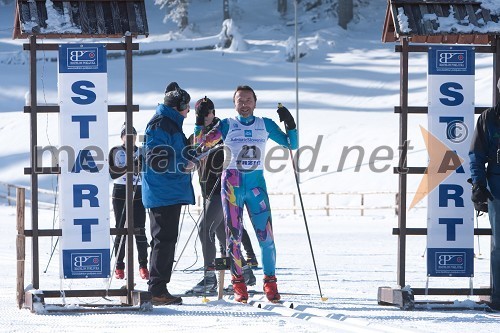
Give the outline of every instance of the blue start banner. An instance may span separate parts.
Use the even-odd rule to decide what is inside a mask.
[[[59,46],[58,81],[58,91],[60,110],[60,148],[70,153],[61,154],[59,161],[61,169],[59,185],[60,225],[63,232],[60,240],[61,252],[61,278],[108,278],[110,273],[109,168],[107,159],[108,145],[108,112],[107,101],[108,97],[106,51],[104,45],[96,44],[66,44]]]
[[[466,182],[470,176],[469,169],[466,165],[470,143],[474,129],[474,89],[475,71],[474,48],[466,46],[430,46],[428,53],[428,126],[429,130],[426,134],[426,142],[430,160],[426,175],[428,195],[427,236],[427,275],[432,276],[447,276],[468,277],[473,276],[474,238],[474,228],[473,207],[470,197],[470,185]]]

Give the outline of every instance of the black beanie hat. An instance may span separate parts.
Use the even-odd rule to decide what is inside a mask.
[[[164,104],[171,107],[176,107],[178,111],[182,111],[187,108],[190,101],[190,95],[184,90],[180,88],[176,82],[172,82],[167,85],[165,92]]]
[[[124,122],[121,128],[120,136],[123,137],[126,133],[126,123]],[[134,135],[137,135],[137,132],[135,128],[133,127],[132,126],[132,131]]]
[[[207,111],[211,111],[215,109],[214,104],[210,99],[205,96],[204,98],[198,100],[195,105],[195,111],[196,115],[199,115],[201,109],[202,110],[203,108],[207,108]]]

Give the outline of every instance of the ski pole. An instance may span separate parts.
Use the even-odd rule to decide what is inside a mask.
[[[181,258],[192,236],[197,227],[200,220],[203,215],[203,212],[198,218],[190,234],[187,239],[185,244],[179,256],[175,262],[173,269],[174,270],[176,269],[177,265]],[[217,186],[220,179],[219,177],[212,191],[209,195],[209,197],[205,200],[210,201],[214,190]]]
[[[114,241],[113,251],[110,258],[110,262],[112,259],[112,257],[116,250],[115,261],[113,265],[113,272],[115,271],[119,254],[121,250],[125,237],[125,235],[120,235],[120,239],[118,247],[117,248],[115,243]],[[123,208],[119,226],[120,230],[123,227],[125,223],[125,219],[124,215],[126,208],[126,203]],[[135,181],[135,182],[132,193],[132,198],[135,198],[135,194],[137,189],[139,179],[141,178],[140,173],[139,173]],[[108,288],[109,290],[114,274],[110,274],[109,282],[108,284]]]
[[[47,273],[48,268],[51,262],[53,256],[57,247],[58,241],[59,241],[59,237],[58,236],[55,243],[52,247],[51,253],[49,258],[48,262],[44,271],[44,273]],[[54,222],[55,224],[55,212],[57,203],[58,187],[56,184],[56,188],[54,198]],[[51,237],[51,244],[53,240],[53,237]],[[57,179],[58,181],[58,177],[57,175]],[[54,224],[52,225],[54,226]]]
[[[206,248],[208,244],[209,233],[211,228],[209,228],[206,214],[207,206],[211,201],[212,196],[220,181],[220,175],[216,181],[215,185],[213,186],[208,198],[203,198],[203,214],[200,215],[204,217],[203,218],[202,224],[200,227],[203,233],[203,236],[205,239],[202,245],[203,249],[203,256],[205,262]],[[209,268],[204,264],[204,290],[206,293],[207,287],[206,274]],[[206,303],[210,300],[204,295],[202,299],[202,303]],[[208,179],[206,179],[203,184],[204,188],[204,192],[206,193],[206,188]]]
[[[479,228],[479,224],[478,217],[480,216],[480,212],[478,211],[477,210],[475,215],[476,219],[476,228]],[[481,256],[480,241],[479,242],[480,238],[478,233],[477,237],[478,247],[478,256]]]
[[[202,247],[203,259],[205,263],[206,248],[207,244],[208,233],[207,226],[206,212],[207,200],[204,196],[203,201],[203,215],[202,213],[203,218],[202,225],[200,226],[203,233],[203,237],[205,238],[202,244]],[[205,292],[204,293],[206,292],[207,283],[206,278],[208,268],[204,263],[204,268],[203,275],[204,286],[203,287]],[[202,303],[208,303],[209,299],[204,294],[202,298]],[[207,182],[205,181],[203,185],[204,186],[204,190],[206,193],[206,188]]]
[[[125,217],[126,205],[124,205],[120,216],[120,222],[119,220],[118,228],[122,228],[124,224]],[[139,170],[139,173],[135,181],[133,188],[133,198],[135,197],[135,193],[138,185],[138,182],[141,176]],[[115,239],[113,239],[113,250],[110,257],[110,263],[116,249]],[[139,147],[139,157],[137,158],[142,158],[142,153]],[[119,236],[120,235],[116,236],[119,237]]]
[[[125,216],[126,206],[125,204],[122,210],[120,221],[118,227],[119,228],[123,228],[123,227],[125,223]],[[138,181],[140,177],[140,174],[136,179],[133,189],[133,199],[135,196],[136,190],[138,185]],[[111,255],[111,259],[117,249],[116,246],[115,242],[112,243],[114,243],[113,250]],[[121,246],[121,242],[124,237],[121,236],[123,235],[119,235],[116,237],[121,237],[119,245]],[[120,248],[119,250],[118,248],[118,254],[119,252]]]
[[[59,237],[58,237],[52,249],[47,265],[44,271],[44,273],[47,273],[48,268],[51,262],[51,260],[53,256],[59,240]]]
[[[298,171],[296,167],[294,158],[291,146],[289,137],[287,137],[289,147],[288,147],[291,158],[295,179],[296,184],[302,211],[307,235],[315,272],[317,282],[319,290],[321,300],[325,302],[328,298],[323,296],[320,283],[314,254],[309,230],[306,216],[302,197],[298,177]],[[278,103],[278,108],[282,107],[282,103]],[[286,123],[285,126],[286,128]]]
[[[191,238],[198,225],[198,223],[201,217],[201,215],[200,215],[195,223],[195,224],[190,234],[187,239],[185,244],[179,255],[179,256],[176,261],[175,259],[175,264],[172,270],[175,271],[178,263],[180,260]]]

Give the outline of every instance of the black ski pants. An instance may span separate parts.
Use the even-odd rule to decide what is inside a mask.
[[[223,220],[223,213],[221,199],[220,195],[217,194],[212,196],[210,200],[205,200],[204,209],[201,214],[201,219],[199,224],[198,233],[201,242],[204,261],[204,267],[214,267],[214,260],[216,256],[215,236],[217,236],[218,241],[222,244],[224,244],[223,248],[225,249],[226,236],[224,223]]]
[[[167,292],[167,285],[170,281],[174,261],[174,257],[178,234],[178,229],[182,203],[173,205],[151,208],[149,214],[150,220],[151,238],[150,273],[150,278],[148,282],[149,290],[153,296],[159,296]]]
[[[139,267],[147,267],[148,263],[148,258],[147,249],[148,245],[145,230],[146,213],[141,198],[141,187],[137,185],[133,202],[133,218],[134,228],[138,228],[141,234],[135,235],[135,238],[138,255]],[[125,205],[126,201],[126,190],[124,185],[114,185],[113,190],[113,197],[112,202],[115,218],[115,228],[121,228],[125,227],[126,215]],[[116,236],[114,244],[114,254],[117,256],[116,269],[124,269],[125,265],[124,261],[126,244],[126,236]]]

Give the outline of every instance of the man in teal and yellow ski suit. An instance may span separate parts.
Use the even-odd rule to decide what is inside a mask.
[[[226,158],[229,162],[224,168],[221,178],[222,189],[221,194],[227,238],[227,254],[230,258],[233,289],[236,301],[245,303],[248,299],[248,294],[242,273],[242,255],[241,250],[243,205],[246,205],[252,224],[257,236],[261,250],[264,276],[264,291],[269,301],[278,301],[280,297],[277,288],[275,273],[276,252],[272,227],[271,211],[263,172],[266,142],[268,138],[289,149],[297,149],[297,133],[295,121],[289,111],[284,107],[277,108],[280,121],[284,121],[287,129],[285,134],[272,119],[256,117],[253,114],[257,100],[254,90],[248,86],[238,86],[233,96],[233,100],[238,116],[221,120],[219,126],[207,131],[203,125],[205,115],[201,114],[197,115],[195,130],[195,143],[209,149],[222,138],[225,148]]]

